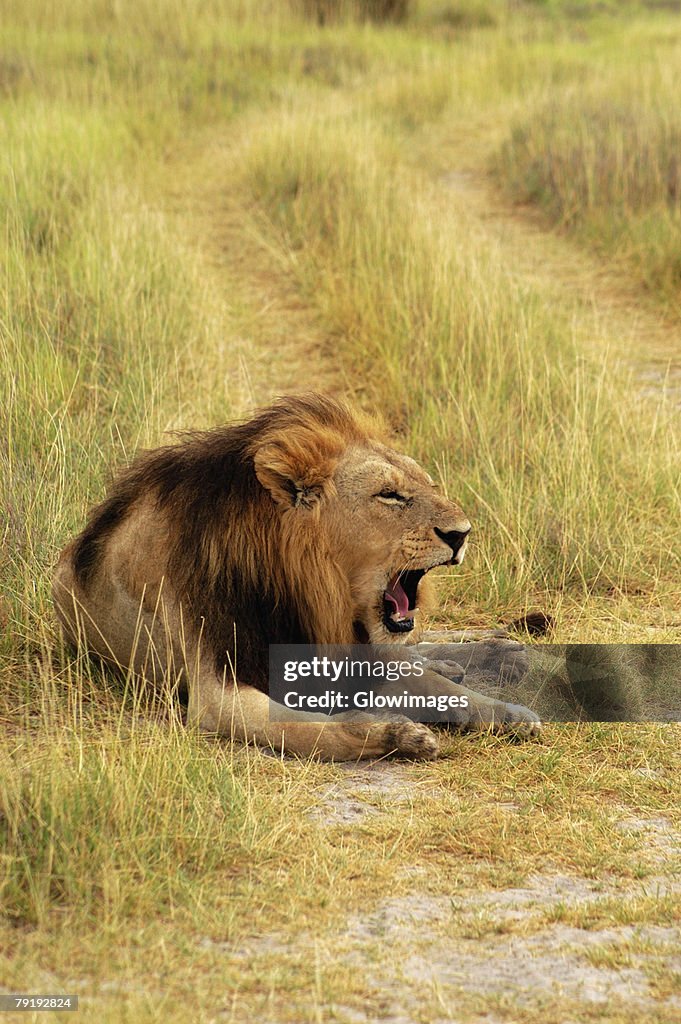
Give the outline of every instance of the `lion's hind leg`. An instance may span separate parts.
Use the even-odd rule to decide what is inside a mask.
[[[253,687],[228,681],[223,684],[215,675],[211,678],[204,676],[190,685],[188,717],[201,731],[267,747],[279,752],[305,757],[315,756],[325,760],[340,761],[374,759],[393,754],[407,758],[429,760],[437,757],[439,744],[435,735],[427,726],[401,718],[381,720],[369,715],[336,716],[331,721],[325,716],[282,710],[282,721],[273,720],[269,697]]]

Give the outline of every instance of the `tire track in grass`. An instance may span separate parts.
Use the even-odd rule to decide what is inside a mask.
[[[165,209],[174,216],[185,238],[201,257],[212,294],[224,307],[231,329],[222,360],[234,377],[240,395],[236,403],[244,414],[278,395],[313,390],[337,394],[353,391],[342,363],[315,309],[305,300],[283,258],[269,242],[238,180],[239,154],[239,128],[235,128],[228,143],[213,137],[188,139],[184,147],[171,155],[161,196]]]
[[[546,300],[566,312],[582,345],[600,355],[613,357],[632,370],[643,392],[657,397],[665,389],[672,400],[681,405],[681,324],[665,313],[658,302],[613,261],[598,257],[557,229],[550,226],[540,210],[528,204],[516,204],[507,199],[488,170],[490,145],[460,136],[453,143],[451,130],[427,141],[427,151],[432,174],[440,187],[444,201],[453,201],[485,237],[496,245],[515,280],[545,292]],[[423,159],[425,142],[417,150]]]

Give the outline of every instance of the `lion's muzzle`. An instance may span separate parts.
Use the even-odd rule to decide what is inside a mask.
[[[452,551],[451,564],[459,564],[463,561],[467,539],[471,528],[469,524],[467,528],[444,531],[437,528],[434,529],[435,534],[446,544],[450,547]]]

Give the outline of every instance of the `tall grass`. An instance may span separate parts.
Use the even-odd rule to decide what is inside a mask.
[[[681,85],[675,44],[663,63],[645,62],[634,76],[624,76],[619,69],[609,69],[595,82],[561,91],[517,123],[495,161],[497,173],[513,195],[522,201],[538,203],[554,222],[572,231],[604,253],[615,256],[626,269],[632,270],[650,289],[666,298],[678,312],[681,307],[681,126],[677,98]]]
[[[52,742],[35,758],[31,773],[17,771],[16,758],[3,756],[0,790],[0,843],[4,852],[0,872],[0,898],[10,918],[22,923],[48,924],[55,910],[68,917],[70,926],[98,923],[103,929],[113,929],[129,917],[142,918],[164,912],[193,911],[192,882],[201,877],[202,885],[218,875],[239,870],[251,855],[249,844],[265,838],[269,830],[261,816],[259,827],[249,835],[247,791],[232,772],[226,771],[217,752],[186,741],[164,722],[118,744],[83,742],[80,759],[74,760],[69,744]]]
[[[476,555],[456,577],[462,622],[518,610],[544,592],[573,594],[590,617],[593,595],[613,587],[643,591],[652,608],[678,581],[679,434],[665,408],[655,415],[608,363],[590,363],[540,291],[513,283],[496,250],[408,163],[415,134],[436,122],[471,133],[578,76],[592,53],[547,19],[514,19],[504,4],[423,1],[403,27],[346,22],[320,27],[287,4],[251,0],[0,2],[0,717],[0,945],[4,984],[25,988],[76,975],[171,983],[180,963],[182,996],[204,984],[202,1019],[212,1019],[226,988],[223,951],[196,945],[208,933],[229,939],[285,919],[299,932],[299,917],[357,898],[371,901],[386,865],[421,856],[429,821],[399,812],[380,833],[322,836],[305,814],[332,769],[297,765],[202,742],[184,729],[178,710],[144,705],[117,678],[58,646],[49,599],[51,564],[116,465],[170,428],[208,425],[242,412],[231,374],[236,339],[229,306],[240,302],[238,278],[214,301],[215,280],[188,244],[169,207],[170,183],[190,193],[171,198],[190,207],[202,183],[174,182],[184,155],[221,140],[230,177],[240,174],[268,219],[263,228],[268,245],[283,241],[288,264],[325,317],[331,337],[351,367],[352,388],[387,412],[408,450],[430,464],[475,520]],[[503,789],[509,765],[490,742],[476,761],[476,744],[456,748],[474,776],[495,762]],[[253,968],[245,1015],[253,1020],[286,972],[264,981]],[[427,841],[451,872],[451,814],[437,795],[443,822]],[[173,1011],[120,990],[145,1020],[187,1016],[179,998]],[[291,970],[292,1013],[310,1011],[308,992]],[[484,812],[500,864],[502,828]],[[505,752],[523,773],[538,757]],[[527,775],[533,801],[545,783]],[[472,859],[488,847],[466,838]],[[228,979],[249,971],[244,957]],[[110,1019],[96,1004],[91,1019]],[[652,735],[648,757],[661,748]]]
[[[613,588],[655,590],[659,579],[671,580],[681,567],[674,537],[681,510],[679,435],[670,427],[673,410],[652,412],[615,367],[591,362],[578,352],[566,323],[543,304],[541,294],[516,285],[490,244],[476,235],[463,212],[444,205],[436,192],[401,167],[397,153],[376,124],[298,114],[260,132],[249,155],[248,172],[254,191],[278,226],[303,282],[319,303],[373,401],[407,432],[406,445],[432,465],[462,502],[476,524],[477,570],[460,583],[463,606],[486,610],[522,606],[532,594],[573,590],[584,596]]]
[[[215,758],[205,773],[189,736],[148,736],[138,744],[121,740],[115,707],[131,705],[86,662],[59,650],[48,592],[52,566],[63,543],[81,527],[86,510],[102,494],[111,471],[142,445],[159,441],[164,430],[235,414],[217,341],[228,335],[229,325],[215,316],[199,262],[183,241],[173,220],[158,208],[148,179],[162,174],[162,143],[179,134],[182,111],[171,112],[180,93],[164,94],[164,72],[140,85],[117,37],[105,42],[86,35],[86,6],[77,25],[75,5],[57,21],[52,37],[20,22],[36,10],[15,10],[5,27],[5,45],[19,47],[1,102],[0,155],[0,522],[0,715],[10,726],[0,745],[0,923],[56,925],[79,917],[92,928],[103,912],[109,922],[177,905],[184,882],[180,861],[210,870],[206,855],[213,849],[215,870],[232,871],[235,857],[247,854],[238,837],[248,815],[236,775]],[[154,26],[132,46],[151,44]],[[160,86],[156,121],[152,104],[155,83]],[[214,811],[218,794],[233,810]],[[134,105],[143,98],[136,123]]]
[[[0,504],[4,539],[0,573],[4,609],[13,627],[28,640],[46,611],[43,588],[59,544],[82,520],[83,510],[103,488],[106,473],[138,445],[156,437],[174,419],[167,396],[178,397],[173,378],[191,339],[197,345],[206,329],[198,311],[198,278],[162,219],[148,208],[123,171],[125,149],[132,144],[121,123],[104,124],[98,116],[38,102],[30,103],[6,125],[0,163],[0,186],[6,199],[1,211],[4,267],[0,328],[0,426],[3,442],[0,452]],[[112,151],[120,155],[118,174],[110,166]]]
[[[7,954],[13,944],[12,929],[39,928],[69,936],[115,935],[119,929],[142,928],[162,919],[209,931],[217,926],[223,938],[238,934],[247,923],[243,907],[228,898],[231,893],[257,891],[265,879],[288,874],[301,841],[290,820],[292,816],[305,828],[299,809],[311,803],[305,775],[291,775],[287,766],[244,749],[230,751],[185,727],[182,713],[167,693],[153,694],[102,671],[84,658],[65,658],[55,651],[30,664],[21,706],[12,708],[12,729],[0,746],[0,931]]]

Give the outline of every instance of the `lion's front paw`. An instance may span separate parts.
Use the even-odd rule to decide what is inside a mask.
[[[405,721],[390,726],[386,733],[386,738],[388,750],[400,756],[412,759],[429,760],[437,758],[439,751],[439,744],[436,736],[428,727],[422,724],[409,721]]]
[[[540,738],[542,731],[542,723],[536,713],[521,705],[503,704],[503,719],[497,723],[496,716],[493,728],[496,733],[513,736],[522,739]]]
[[[542,723],[536,713],[521,705],[515,705],[497,701],[490,701],[483,704],[474,704],[469,707],[469,718],[463,727],[465,731],[491,731],[499,735],[506,735],[521,739],[528,739],[540,737],[542,729]]]
[[[428,670],[433,672],[456,684],[460,684],[464,681],[466,674],[465,669],[458,663],[452,660],[429,660],[425,663]]]

